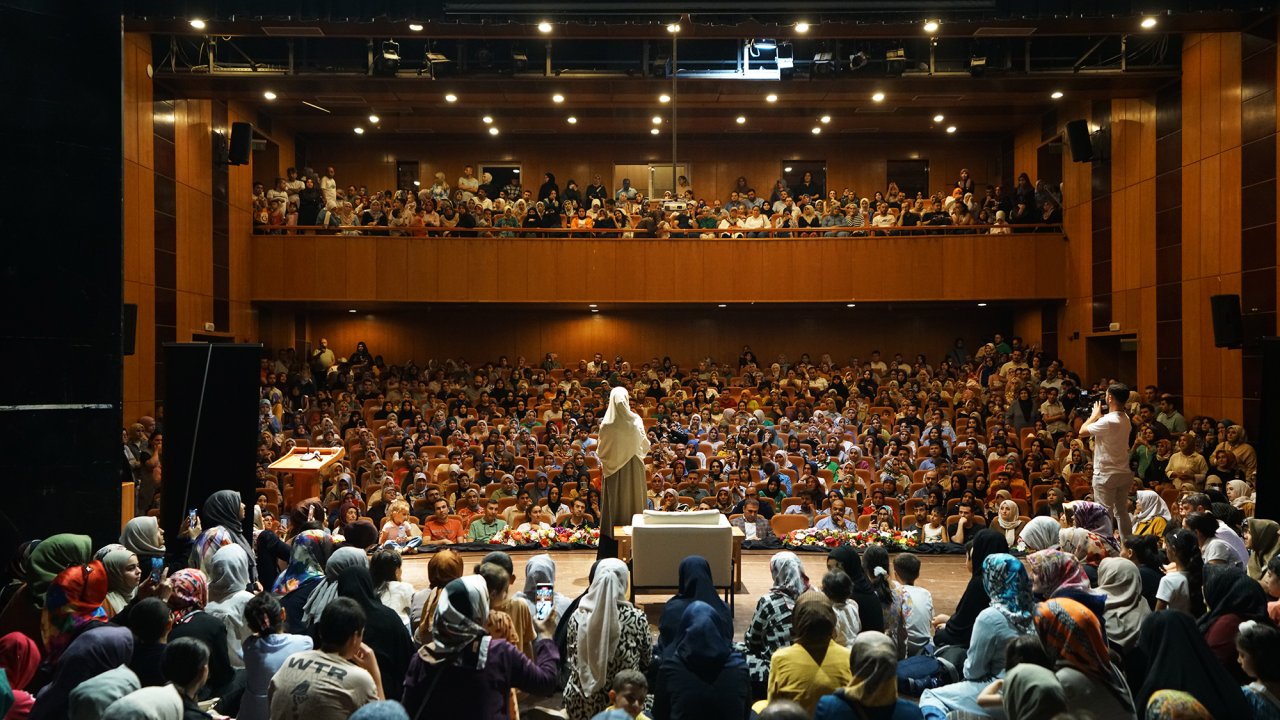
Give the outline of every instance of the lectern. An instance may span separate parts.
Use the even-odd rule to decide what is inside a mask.
[[[291,474],[293,479],[292,487],[285,496],[285,507],[290,508],[306,498],[319,497],[321,488],[320,479],[320,472],[345,456],[345,447],[329,448],[305,448],[295,447],[288,453],[271,464],[268,468],[274,472]],[[283,481],[279,486],[284,487]]]

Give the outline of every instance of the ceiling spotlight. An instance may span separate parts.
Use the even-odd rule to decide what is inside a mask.
[[[940,114],[936,114],[933,118],[933,122],[937,123],[941,123],[944,119],[944,115]]]
[[[373,124],[377,124],[380,119],[376,114],[372,114],[368,116],[369,123]]]
[[[492,116],[487,115],[482,117],[482,122],[486,124],[492,124],[493,120]]]
[[[597,309],[592,308],[590,312],[593,313],[597,313],[600,311]]]
[[[882,102],[885,98],[885,94],[882,92],[877,92],[872,95],[872,100],[875,102]]]
[[[552,25],[546,21],[542,21],[537,25],[537,29],[542,33],[550,33],[552,30]]]
[[[1144,29],[1152,29],[1157,25],[1158,21],[1156,17],[1152,16],[1147,16],[1141,21],[1140,26]]]
[[[445,95],[446,102],[452,103],[456,102],[459,98],[454,94],[450,93]]]
[[[681,26],[677,23],[672,23],[667,25],[667,31],[670,33],[677,33],[681,30]]]
[[[658,125],[662,123],[662,118],[659,116],[654,115],[652,119],[652,123],[656,125]]]
[[[824,124],[828,124],[831,120],[831,116],[829,115],[824,115],[820,117],[820,122]]]
[[[355,134],[360,135],[364,134],[365,130],[361,127],[358,127],[358,126],[353,129],[355,133]]]
[[[1065,94],[1061,91],[1054,91],[1051,95],[1051,99],[1061,99]]]
[[[662,103],[666,103],[670,102],[671,98],[668,94],[663,94],[659,96],[659,101]]]
[[[789,173],[793,171],[793,169],[791,166],[787,166],[783,168],[785,173]]]
[[[954,134],[957,130],[956,126],[953,125],[946,128],[946,132],[950,134]]]
[[[420,24],[416,23],[412,23],[408,26],[411,31],[416,32],[421,32],[424,26]]]
[[[979,307],[987,307],[988,304],[985,302],[980,302],[976,304]]]
[[[598,307],[597,304],[589,304],[589,308],[596,308]]]
[[[847,307],[851,308],[856,307],[856,304],[854,303],[847,303],[846,306]]]
[[[490,135],[495,135],[495,136],[499,134],[499,129],[496,127],[490,127],[488,131]]]
[[[659,128],[654,127],[656,128],[652,128],[650,132],[654,135],[658,135],[660,132]]]
[[[810,28],[810,24],[806,22],[799,22],[795,24],[794,28],[797,33],[807,33]]]
[[[727,306],[727,304],[718,304],[718,307],[721,308],[726,308]]]
[[[816,135],[816,134],[820,134],[822,130],[820,126],[816,126],[812,128],[811,132]]]
[[[202,30],[206,27],[206,23],[201,19],[193,19],[189,21],[190,26],[198,30]]]
[[[576,117],[574,116],[570,116],[566,118],[566,120],[569,124],[576,124],[578,121]]]
[[[269,101],[277,99],[276,93],[268,90],[263,93],[265,99]]]
[[[924,23],[923,28],[926,33],[932,34],[937,32],[939,28],[939,21],[935,20],[928,20]]]
[[[558,103],[564,103],[565,98],[562,94],[558,94],[553,95],[552,98],[553,102]]]
[[[746,120],[745,116],[738,116],[736,119],[736,123],[742,125],[740,124],[745,124]]]
[[[765,98],[767,102],[773,103],[778,100],[778,96],[775,94],[769,94]]]
[[[356,313],[359,312],[355,309],[349,309],[348,313]]]

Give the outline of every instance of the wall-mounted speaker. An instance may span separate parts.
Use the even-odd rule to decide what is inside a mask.
[[[1089,162],[1093,160],[1093,148],[1087,121],[1082,119],[1069,121],[1065,125],[1066,135],[1073,162]]]
[[[244,165],[249,164],[252,144],[253,126],[249,123],[237,122],[232,124],[231,136],[229,148],[229,165]]]
[[[130,356],[135,353],[135,345],[138,307],[137,304],[127,303],[123,305],[122,328],[122,345],[123,355]]]
[[[1215,346],[1222,348],[1240,348],[1243,341],[1243,328],[1240,301],[1239,295],[1231,294],[1210,296]]]

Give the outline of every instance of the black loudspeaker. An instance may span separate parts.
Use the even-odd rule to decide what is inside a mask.
[[[1213,325],[1215,346],[1221,348],[1240,348],[1243,340],[1243,332],[1242,319],[1239,295],[1215,295],[1210,297]]]
[[[1073,120],[1066,123],[1065,127],[1070,153],[1074,162],[1090,162],[1093,158],[1093,149],[1089,131],[1088,124],[1085,120]]]
[[[128,356],[135,354],[135,345],[138,305],[127,303],[123,305],[122,328],[122,345],[123,355]]]
[[[249,163],[250,159],[253,127],[250,123],[238,122],[232,124],[231,136],[229,148],[229,165],[244,165]]]
[[[239,492],[248,509],[255,502],[259,396],[257,382],[262,345],[256,344],[165,343],[163,347],[166,379],[165,412],[164,483],[160,501],[160,521],[168,537],[176,539],[187,508],[202,508],[206,499],[217,490],[231,489]],[[246,537],[252,537],[252,512],[247,512],[245,522]]]

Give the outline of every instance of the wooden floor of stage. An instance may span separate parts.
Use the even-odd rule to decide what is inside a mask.
[[[929,590],[933,595],[935,612],[951,613],[964,590],[970,575],[963,555],[921,555],[921,577],[917,584]],[[742,582],[737,591],[734,616],[735,634],[740,637],[750,622],[757,599],[771,587],[769,560],[774,552],[744,550],[742,554]],[[550,552],[557,565],[557,590],[571,597],[581,594],[587,587],[587,576],[595,556],[593,551]],[[401,578],[420,589],[428,585],[427,573],[428,555],[406,556]],[[799,556],[812,583],[818,586],[825,569],[825,554],[800,552]],[[659,595],[638,595],[636,600],[649,616],[655,627],[665,601],[671,594]],[[537,553],[530,551],[515,551],[511,553],[516,570],[518,587],[523,585],[523,568],[528,558]],[[471,573],[485,553],[463,553],[467,573]]]

